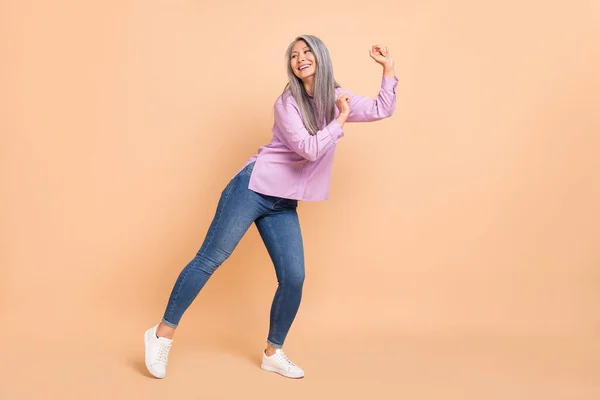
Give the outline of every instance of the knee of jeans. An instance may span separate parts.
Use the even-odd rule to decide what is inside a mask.
[[[205,255],[197,255],[195,259],[192,267],[209,275],[212,275],[216,270],[223,262],[223,260],[214,259]]]
[[[197,267],[198,270],[203,272],[208,275],[212,275],[216,270],[219,266],[220,265],[209,265],[204,264],[202,265],[197,266]]]
[[[305,275],[304,272],[299,273],[290,274],[286,277],[285,282],[284,281],[285,286],[301,289],[303,285],[305,279]]]

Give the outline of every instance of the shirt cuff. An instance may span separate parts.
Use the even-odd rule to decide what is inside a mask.
[[[327,129],[329,133],[332,138],[334,143],[337,143],[338,140],[344,136],[342,127],[340,125],[336,119],[334,119],[327,127]]]
[[[383,75],[382,80],[381,87],[383,90],[390,91],[395,93],[395,89],[398,84],[399,81],[397,77],[391,78],[384,76]]]

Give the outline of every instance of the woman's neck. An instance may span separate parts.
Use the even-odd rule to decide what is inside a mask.
[[[314,79],[311,77],[303,81],[304,87],[306,91],[310,96],[314,96]]]

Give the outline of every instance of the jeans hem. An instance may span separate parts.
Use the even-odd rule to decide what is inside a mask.
[[[283,347],[283,344],[278,344],[271,342],[273,341],[267,340],[267,343],[272,346],[272,347],[277,348],[279,349]]]
[[[163,318],[162,320],[163,324],[164,324],[169,327],[174,329],[178,327],[178,324],[171,323],[167,321]]]

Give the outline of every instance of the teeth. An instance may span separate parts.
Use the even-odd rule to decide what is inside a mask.
[[[299,68],[299,70],[301,70],[305,69],[309,67],[309,65],[306,65]]]

